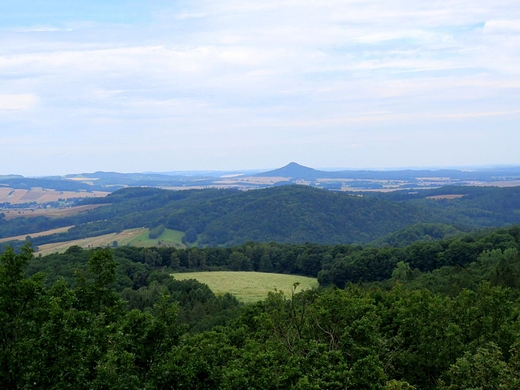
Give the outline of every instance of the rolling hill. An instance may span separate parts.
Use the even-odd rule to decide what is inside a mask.
[[[454,232],[486,227],[501,226],[520,222],[520,187],[506,188],[452,187],[418,192],[403,191],[399,193],[360,196],[341,192],[329,191],[306,186],[284,186],[250,191],[218,189],[170,191],[153,188],[128,188],[117,191],[104,198],[83,200],[83,204],[100,205],[98,207],[80,214],[62,218],[48,218],[42,217],[28,218],[0,219],[0,238],[21,235],[28,235],[45,230],[74,225],[68,232],[42,237],[31,238],[34,244],[39,245],[115,233],[134,228],[154,228],[162,225],[168,229],[186,232],[187,243],[194,242],[198,245],[208,246],[237,245],[250,241],[261,242],[299,243],[312,242],[322,244],[367,243],[418,224],[444,224],[432,231],[422,228],[397,236],[389,241],[410,241],[406,237],[430,238],[435,239]],[[454,198],[448,195],[459,194]]]

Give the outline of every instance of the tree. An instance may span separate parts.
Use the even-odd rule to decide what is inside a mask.
[[[195,229],[193,228],[189,228],[185,233],[185,239],[186,243],[194,243],[197,239],[197,233]]]
[[[467,352],[452,365],[448,373],[448,381],[449,385],[442,384],[440,389],[453,390],[476,389],[488,390],[511,389],[517,388],[520,383],[520,378],[518,372],[516,372],[503,360],[501,351],[495,343],[490,343],[485,346],[477,349],[476,353],[472,354]]]
[[[39,330],[46,317],[46,309],[48,305],[44,290],[43,275],[37,274],[29,278],[24,275],[25,268],[32,257],[32,250],[27,243],[22,249],[20,254],[16,254],[10,246],[0,257],[0,329],[3,329],[0,333],[0,381],[4,388],[15,389],[24,388],[27,384],[28,374],[27,369],[32,363],[38,354],[34,347],[34,343],[39,337]]]
[[[396,267],[392,273],[392,279],[396,280],[397,281],[405,281],[409,279],[412,275],[412,271],[408,263],[402,262],[404,261],[399,261]]]
[[[242,253],[234,251],[235,252],[232,252],[229,258],[229,268],[235,271],[251,271],[252,269],[252,265],[250,259],[247,257]]]
[[[152,239],[158,238],[164,231],[165,230],[165,226],[164,225],[160,225],[150,230],[149,234],[149,238]]]
[[[113,252],[107,248],[94,251],[88,262],[88,269],[86,273],[82,272],[78,272],[78,286],[77,290],[78,302],[80,308],[90,310],[96,313],[99,313],[106,310],[110,311],[121,307],[122,302],[118,294],[113,291],[112,286],[116,279],[116,275],[115,271],[118,263],[113,256]]]
[[[177,251],[173,251],[171,254],[171,258],[170,256],[171,261],[170,265],[172,269],[177,270],[180,266],[180,260]]]
[[[150,266],[155,267],[159,266],[162,262],[162,258],[161,256],[156,250],[152,249],[145,249],[144,252],[144,262]]]

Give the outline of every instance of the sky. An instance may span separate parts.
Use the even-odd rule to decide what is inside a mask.
[[[16,173],[31,176],[101,171],[129,172],[191,170],[229,170],[275,168],[294,161],[310,167],[383,168],[469,166],[508,164],[520,166],[520,3],[516,0],[428,0],[275,0],[144,0],[0,0],[0,174]]]

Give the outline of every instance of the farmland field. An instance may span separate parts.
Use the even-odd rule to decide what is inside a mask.
[[[0,203],[7,202],[11,204],[21,204],[31,202],[42,203],[55,202],[61,199],[87,198],[96,197],[106,197],[110,192],[98,191],[87,192],[85,191],[59,191],[51,189],[45,189],[36,187],[29,190],[25,189],[15,189],[7,187],[0,187]]]
[[[461,198],[465,196],[464,194],[448,194],[444,195],[438,195],[426,197],[426,199],[440,200],[443,199],[457,199]]]
[[[319,282],[314,278],[306,277],[295,275],[254,272],[245,272],[219,271],[217,272],[201,272],[179,273],[171,274],[177,280],[195,279],[202,283],[207,284],[214,293],[218,295],[229,293],[233,294],[242,302],[249,303],[265,299],[267,296],[268,292],[272,292],[276,289],[279,291],[283,291],[286,296],[290,297],[291,291],[294,283],[299,283],[296,292],[317,287]]]
[[[137,228],[135,229],[128,229],[118,233],[114,233],[93,237],[63,242],[40,245],[36,253],[44,255],[57,252],[60,253],[65,252],[70,246],[77,245],[85,249],[101,247],[113,246],[115,240],[118,246],[135,246],[140,247],[163,246],[173,246],[180,249],[185,247],[181,240],[184,233],[179,231],[165,229],[162,235],[152,240],[148,239],[149,229],[143,228]]]
[[[20,208],[4,209],[0,210],[5,215],[5,219],[8,220],[19,217],[28,217],[26,218],[34,217],[43,216],[51,218],[60,218],[77,215],[77,214],[103,206],[105,206],[108,204],[98,204],[94,205],[85,205],[72,207],[58,208]]]
[[[23,235],[8,237],[0,239],[0,243],[16,240],[25,240],[27,236],[34,238],[34,237],[38,237],[50,235],[58,233],[62,233],[67,231],[73,226],[66,226],[68,227],[63,227],[54,229],[31,234],[27,235]]]
[[[272,184],[283,181],[288,181],[291,177],[282,177],[278,176],[270,177],[261,177],[250,176],[246,177],[238,177],[226,178],[223,180],[216,181],[215,183],[226,184],[231,184],[242,183],[246,182],[252,184],[267,185]]]

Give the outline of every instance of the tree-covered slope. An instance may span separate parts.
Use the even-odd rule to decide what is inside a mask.
[[[174,192],[147,188],[132,188],[118,191],[101,200],[112,204],[98,208],[78,217],[78,225],[67,234],[55,238],[77,238],[137,227],[155,227],[162,224],[167,228],[184,231],[192,229],[198,234],[199,243],[205,245],[233,245],[251,241],[338,243],[345,242],[366,242],[409,225],[434,218],[427,210],[406,203],[390,202],[382,199],[355,196],[302,186],[286,186],[253,191],[242,192],[234,190],[195,190]],[[33,241],[39,246],[47,238]]]
[[[251,191],[213,189],[178,191],[170,191],[152,188],[129,188],[116,191],[105,198],[85,200],[89,203],[110,203],[76,216],[53,220],[43,217],[33,222],[19,218],[7,221],[0,218],[0,238],[31,233],[56,227],[75,225],[68,233],[32,239],[35,245],[82,238],[121,231],[125,229],[140,227],[154,228],[161,225],[167,228],[187,232],[187,240],[202,245],[238,245],[248,241],[294,243],[310,242],[331,244],[342,243],[364,243],[377,240],[394,244],[403,241],[403,245],[418,239],[438,239],[458,231],[468,231],[476,228],[501,226],[520,222],[520,187],[508,188],[448,187],[432,191],[406,192],[390,194],[353,194],[323,190],[305,186],[283,186]],[[431,197],[456,194],[463,197],[455,199],[431,199]],[[387,235],[403,230],[403,234],[392,237]],[[444,224],[433,228],[423,224]]]
[[[386,201],[374,198],[354,196],[302,186],[285,187],[245,193],[238,199],[234,208],[217,219],[209,221],[201,236],[201,243],[213,245],[221,243],[232,244],[239,244],[246,241],[309,242],[321,243],[366,242],[380,236],[430,217],[421,209],[411,205]]]

